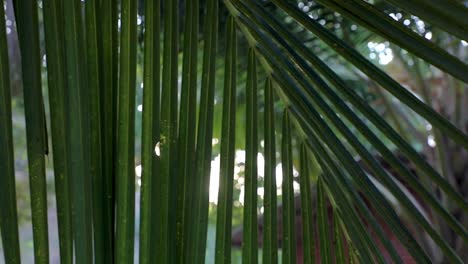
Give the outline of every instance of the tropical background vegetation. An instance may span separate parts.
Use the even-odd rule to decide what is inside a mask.
[[[457,0],[317,0],[313,1],[273,0],[179,0],[71,0],[4,0],[0,13],[0,146],[0,263],[279,263],[468,263],[468,135],[468,2]]]

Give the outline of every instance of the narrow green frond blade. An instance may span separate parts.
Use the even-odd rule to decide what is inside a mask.
[[[235,132],[236,94],[236,78],[237,56],[237,43],[236,30],[234,18],[231,15],[228,19],[226,27],[226,44],[225,69],[223,101],[222,133],[221,136],[221,157],[217,215],[216,231],[215,260],[216,264],[231,263],[231,242],[232,218],[233,196],[233,185],[235,153]]]
[[[44,112],[44,105],[41,88],[40,51],[39,33],[38,10],[36,1],[21,1],[17,0],[14,4],[21,55],[25,113],[29,171],[32,218],[35,262],[40,264],[49,262],[49,257],[47,207],[47,197],[44,156],[47,148],[45,129],[46,124]]]
[[[68,88],[66,91],[67,132],[68,152],[68,172],[71,180],[72,222],[73,230],[75,263],[91,263],[93,258],[92,239],[92,219],[91,196],[83,194],[91,193],[91,186],[89,174],[89,143],[88,139],[89,117],[86,113],[88,105],[86,100],[87,92],[86,85],[85,56],[86,58],[85,45],[82,27],[81,1],[63,1],[63,13],[64,21],[65,43],[67,79]]]
[[[296,263],[296,239],[295,218],[296,214],[295,209],[295,202],[293,186],[294,178],[293,180],[292,148],[291,128],[289,116],[289,110],[285,109],[283,116],[282,131],[281,156],[283,177],[282,186],[282,225],[283,223],[282,232],[282,264],[291,264]]]
[[[266,80],[264,89],[265,99],[264,136],[264,154],[265,160],[264,177],[265,194],[264,203],[263,252],[263,259],[264,263],[270,263],[274,264],[278,263],[278,250],[277,201],[277,188],[275,171],[276,165],[275,121],[274,102],[273,85],[270,77]]]
[[[120,72],[118,102],[118,134],[117,157],[117,169],[116,173],[117,181],[117,191],[116,196],[117,200],[116,237],[116,244],[115,259],[116,263],[129,263],[133,262],[134,239],[135,183],[135,168],[134,164],[135,102],[136,76],[136,50],[137,32],[136,28],[137,24],[137,1],[125,0],[122,3],[121,43],[120,48]]]
[[[334,213],[333,218],[333,232],[334,236],[333,239],[334,251],[334,255],[335,263],[346,263],[345,258],[344,247],[343,243],[344,237],[342,233],[340,222],[341,221],[340,216],[336,213]]]
[[[94,241],[94,255],[95,263],[105,263],[111,252],[106,251],[107,238],[108,238],[105,219],[105,213],[106,201],[102,194],[105,193],[105,180],[103,172],[102,160],[102,156],[101,152],[102,148],[101,142],[102,138],[101,117],[101,81],[99,60],[101,53],[99,49],[97,19],[98,0],[90,0],[85,2],[85,16],[86,40],[87,62],[87,84],[89,103],[88,116],[90,120],[89,128],[90,148],[90,156],[89,167],[92,186],[93,223]]]
[[[151,263],[152,250],[155,246],[156,242],[153,236],[157,228],[157,208],[154,203],[153,197],[156,197],[156,188],[159,165],[159,157],[157,151],[157,144],[159,140],[160,114],[160,27],[160,0],[154,1],[145,1],[145,8],[144,63],[143,98],[142,151],[141,155],[142,177],[140,205],[140,222],[139,263],[143,264],[147,264]]]
[[[47,70],[50,108],[52,140],[52,147],[54,167],[55,183],[55,190],[57,205],[58,228],[59,234],[60,257],[61,263],[73,263],[72,214],[71,203],[67,153],[68,151],[66,129],[66,112],[65,101],[67,78],[65,68],[66,63],[65,58],[63,25],[62,6],[59,1],[53,0],[45,0],[43,9],[47,60]]]
[[[177,182],[176,215],[176,262],[181,264],[186,263],[192,259],[190,253],[186,254],[189,230],[193,225],[191,222],[193,212],[191,203],[194,193],[194,178],[191,173],[194,171],[195,155],[197,92],[197,80],[199,17],[199,0],[185,1],[185,9],[189,13],[185,16],[183,52],[183,65],[182,74],[181,101],[179,113],[178,156],[177,165],[178,169]]]
[[[245,181],[245,197],[243,221],[244,226],[243,231],[242,254],[243,263],[250,263],[254,264],[258,262],[258,231],[257,208],[257,188],[258,184],[257,175],[257,162],[258,144],[257,113],[258,109],[257,98],[257,75],[256,58],[254,49],[249,49],[248,54],[247,76],[246,91],[247,95],[246,110],[246,142]]]
[[[177,158],[177,121],[178,115],[177,111],[178,89],[178,18],[179,8],[178,1],[167,0],[163,2],[164,10],[164,44],[163,59],[162,80],[161,103],[160,152],[160,172],[158,183],[159,217],[158,234],[157,239],[155,260],[162,263],[168,263],[175,258],[175,219],[176,215],[174,209],[176,205],[175,200],[176,199],[175,192],[177,172],[176,160]]]
[[[206,3],[206,22],[203,37],[204,41],[200,104],[198,122],[195,170],[196,174],[193,204],[193,221],[195,223],[189,232],[188,252],[193,255],[193,263],[197,264],[201,264],[205,263],[205,256],[207,240],[208,217],[209,189],[211,165],[213,126],[213,119],[214,99],[216,72],[216,59],[218,28],[218,0],[208,0]]]
[[[5,263],[20,264],[20,254],[17,211],[16,206],[16,197],[15,176],[12,127],[12,111],[10,85],[8,51],[6,33],[5,16],[4,9],[2,6],[0,9],[0,145],[3,149],[0,153],[0,171],[2,172],[0,176],[0,226],[3,249],[4,259]]]
[[[349,259],[350,257],[349,263],[352,264],[359,264],[360,262],[360,258],[358,252],[355,250],[353,249],[355,248],[353,244],[348,245],[350,246],[349,255],[350,255]]]
[[[329,215],[328,204],[325,193],[323,181],[320,177],[317,183],[317,203],[318,207],[317,212],[317,221],[319,242],[320,254],[320,258],[321,262],[326,263],[331,263],[332,261],[330,245],[331,245],[330,239],[329,220],[330,216]]]
[[[300,152],[300,168],[299,175],[300,185],[301,207],[301,213],[303,229],[303,248],[304,264],[310,264],[315,263],[315,254],[316,250],[314,228],[313,212],[312,203],[312,194],[311,189],[312,187],[311,178],[309,167],[310,160],[307,151],[306,146],[302,142]]]
[[[104,188],[103,192],[99,194],[105,205],[102,212],[105,232],[105,244],[106,260],[113,263],[114,252],[115,208],[115,160],[116,138],[117,132],[116,125],[117,109],[116,102],[118,83],[118,64],[116,43],[118,43],[117,33],[116,35],[117,21],[115,11],[117,7],[117,0],[103,0],[98,2],[100,2],[99,15],[100,19],[98,24],[100,37],[98,39],[100,45],[101,95],[100,93],[101,105],[101,118],[102,126],[101,134],[102,138],[101,142],[102,146],[102,165],[104,181]]]

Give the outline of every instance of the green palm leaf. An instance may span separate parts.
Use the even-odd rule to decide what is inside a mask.
[[[258,236],[257,203],[257,190],[258,186],[257,163],[258,143],[257,114],[258,105],[257,102],[257,72],[255,51],[250,48],[248,56],[248,71],[246,88],[247,94],[247,107],[246,111],[247,115],[246,120],[246,159],[245,186],[246,190],[245,195],[245,203],[243,221],[245,225],[244,230],[246,234],[243,241],[243,263],[258,263]]]
[[[14,1],[15,7],[19,40],[22,57],[22,67],[24,94],[25,110],[25,115],[27,127],[27,143],[30,183],[31,205],[33,227],[35,263],[48,263],[49,257],[48,224],[47,217],[47,194],[45,176],[45,167],[44,154],[46,154],[47,145],[46,124],[44,111],[44,105],[41,87],[40,58],[38,18],[37,9],[37,3],[32,1]]]
[[[136,63],[136,17],[137,9],[135,1],[124,1],[122,4],[122,24],[120,58],[120,70],[118,102],[119,107],[118,116],[118,124],[117,169],[116,173],[117,181],[117,193],[119,193],[116,200],[117,205],[116,220],[116,246],[115,259],[117,263],[127,263],[132,262],[133,258],[134,240],[134,201],[135,197],[134,193],[135,189],[134,170],[134,126],[136,75],[135,67]]]
[[[205,262],[205,252],[207,237],[209,194],[210,174],[212,147],[214,110],[214,99],[216,75],[216,58],[218,30],[218,1],[214,0],[209,0],[206,5],[206,13],[205,20],[203,56],[199,115],[198,120],[197,139],[195,163],[196,168],[194,184],[193,207],[193,224],[189,231],[188,240],[187,255],[193,255],[193,261],[200,264]]]
[[[59,234],[61,263],[72,263],[73,257],[72,228],[72,215],[70,195],[70,175],[68,172],[68,164],[67,153],[68,151],[66,134],[67,124],[66,122],[65,89],[67,79],[65,67],[65,58],[62,9],[58,1],[44,1],[45,36],[46,40],[46,51],[48,55],[48,62],[47,60],[49,83],[49,98],[51,113],[52,152],[54,153],[54,165],[55,185],[57,201],[57,210]]]
[[[145,36],[144,45],[145,49],[144,68],[144,97],[143,108],[152,110],[143,112],[142,137],[142,167],[141,202],[140,207],[141,211],[140,222],[140,246],[139,259],[140,263],[150,263],[152,254],[151,250],[155,244],[155,238],[146,234],[156,234],[157,226],[155,221],[157,213],[155,203],[153,199],[156,195],[157,181],[154,179],[157,175],[157,171],[159,167],[159,157],[155,151],[159,140],[160,110],[160,67],[159,63],[160,53],[160,1],[147,1],[145,4]]]
[[[49,263],[57,255],[62,263],[212,263],[246,262],[285,263],[463,263],[468,260],[463,246],[468,242],[466,180],[467,135],[464,101],[468,80],[466,59],[467,9],[460,1],[381,0],[253,1],[243,0],[145,1],[117,0],[60,1],[44,0],[41,7],[36,1],[15,0],[15,21],[3,20],[4,8],[0,12],[0,143],[6,150],[0,153],[0,224],[2,240],[1,249],[6,263],[20,263],[25,242],[19,236],[28,222],[22,221],[21,205],[24,197],[16,188],[15,170],[22,170],[21,161],[14,162],[14,150],[21,154],[21,145],[12,144],[17,138],[17,94],[10,91],[10,67],[15,61],[11,28],[16,23],[21,58],[30,192],[35,263]],[[47,120],[50,120],[55,191],[47,189],[49,167],[43,154],[48,154]],[[48,202],[51,198],[56,200],[58,224],[48,223]],[[374,60],[382,48],[393,56],[391,63],[377,65]],[[59,248],[49,248],[49,236],[57,227]],[[44,44],[39,34],[44,27]]]
[[[4,172],[0,178],[0,228],[2,236],[2,242],[4,246],[4,253],[5,261],[13,264],[20,263],[19,235],[18,232],[18,220],[16,205],[16,197],[14,171],[14,162],[12,124],[12,119],[11,100],[8,55],[4,9],[0,9],[0,16],[0,98],[0,144],[6,148],[0,153],[0,171]]]
[[[221,160],[220,183],[218,198],[217,222],[216,231],[215,263],[230,263],[231,253],[231,241],[233,194],[234,147],[235,141],[235,126],[236,122],[235,118],[236,106],[236,82],[237,52],[237,41],[234,17],[229,17],[226,27],[227,42],[226,55],[226,63],[224,87],[223,119],[221,141]]]
[[[264,184],[265,188],[264,211],[264,218],[263,259],[266,263],[278,263],[278,239],[277,198],[276,185],[277,187],[275,168],[276,163],[275,122],[274,103],[273,84],[271,78],[267,78],[264,89],[265,99],[264,134],[265,143],[264,147],[265,165],[265,177]]]
[[[86,88],[86,71],[84,59],[86,55],[83,49],[85,45],[82,29],[82,20],[79,1],[67,1],[63,6],[63,11],[64,23],[66,60],[67,82],[66,104],[67,122],[67,144],[69,148],[67,155],[69,166],[68,166],[71,184],[72,217],[74,252],[76,262],[91,262],[93,258],[92,241],[92,218],[91,197],[83,194],[90,193],[89,163],[90,145],[87,130],[89,127],[89,116],[85,111],[88,105],[85,99],[88,95]]]

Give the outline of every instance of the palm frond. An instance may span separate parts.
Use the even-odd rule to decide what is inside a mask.
[[[281,149],[281,155],[283,176],[282,189],[282,202],[283,206],[282,211],[282,223],[283,221],[282,230],[282,263],[288,264],[296,263],[296,248],[295,215],[296,215],[293,185],[294,180],[293,179],[292,147],[291,126],[289,113],[286,109],[283,115]]]
[[[66,63],[65,58],[65,50],[63,28],[63,16],[60,2],[52,0],[53,1],[44,1],[44,9],[46,48],[46,52],[48,56],[47,64],[48,70],[48,80],[52,142],[52,149],[54,161],[55,188],[56,190],[58,223],[60,248],[60,258],[62,263],[72,263],[73,257],[72,228],[72,215],[70,191],[70,177],[69,177],[67,153],[68,153],[67,138],[66,105],[66,90],[65,90],[67,79],[65,67]]]
[[[235,129],[236,121],[235,117],[236,109],[236,103],[237,41],[235,22],[234,17],[230,17],[226,25],[227,45],[225,58],[226,64],[224,84],[222,128],[221,143],[221,164],[218,199],[218,204],[216,230],[215,263],[229,263],[231,256],[231,242],[233,195],[234,150],[235,138]]]
[[[44,155],[47,149],[47,142],[45,112],[41,87],[40,56],[38,18],[36,2],[14,1],[19,43],[20,43],[24,96],[28,155],[30,186],[31,204],[34,244],[34,254],[36,263],[48,263],[49,257],[48,223],[47,218],[47,195],[45,173],[45,166]]]
[[[6,30],[4,9],[0,8],[0,101],[0,143],[4,148],[0,155],[0,170],[3,174],[0,178],[0,227],[2,238],[2,242],[4,246],[4,255],[5,261],[13,264],[20,263],[20,250],[18,228],[18,219],[16,205],[16,195],[14,171],[14,158],[13,147],[11,98],[10,87],[8,51],[6,35]]]
[[[140,224],[140,244],[139,259],[140,263],[151,263],[152,250],[156,243],[154,236],[157,222],[155,221],[157,213],[156,200],[157,180],[155,179],[158,174],[159,164],[160,159],[156,152],[158,148],[160,124],[160,66],[159,62],[160,54],[160,18],[161,14],[160,5],[160,1],[145,1],[145,35],[144,46],[145,50],[144,65],[144,96],[143,109],[152,109],[143,112],[142,137],[142,151],[141,155],[142,159],[142,169],[141,200],[140,207],[141,211]]]
[[[264,171],[265,175],[264,186],[265,190],[264,209],[264,217],[263,258],[265,262],[276,264],[278,260],[278,229],[277,208],[276,175],[275,171],[276,159],[275,120],[273,83],[271,78],[267,78],[264,89],[265,98],[264,135],[265,143],[264,147],[265,167]]]
[[[216,79],[216,58],[218,30],[218,1],[214,0],[209,0],[206,5],[205,25],[204,34],[205,38],[204,42],[200,99],[200,106],[198,120],[197,139],[195,164],[196,164],[194,185],[193,206],[193,224],[188,235],[188,244],[187,255],[193,254],[193,259],[194,263],[204,263],[207,243],[208,210],[209,202],[209,193],[213,130],[215,85]]]
[[[49,263],[49,230],[57,227],[48,221],[48,196],[56,195],[59,249],[60,261],[64,263],[132,263],[136,254],[139,263],[231,263],[238,259],[246,263],[351,263],[463,263],[468,261],[462,246],[468,242],[467,219],[466,166],[460,165],[468,155],[467,119],[463,116],[468,67],[463,57],[467,37],[466,6],[456,1],[365,1],[361,0],[271,1],[228,0],[160,1],[105,0],[69,1],[44,0],[41,9],[36,1],[15,0],[15,14],[21,57],[35,263]],[[0,144],[6,147],[0,154],[0,225],[5,263],[20,263],[20,229],[25,225],[17,217],[14,153],[21,146],[13,146],[12,103],[16,98],[10,91],[8,26],[0,9]],[[48,120],[50,120],[55,193],[47,189]],[[387,66],[377,65],[370,55],[376,56],[375,45],[393,52],[395,60]],[[435,86],[447,85],[445,93],[454,100],[433,100]],[[45,66],[41,68],[41,50],[45,50]],[[44,45],[39,36],[44,26]],[[399,76],[401,65],[407,77]]]
[[[89,115],[85,114],[85,110],[88,106],[87,102],[85,98],[88,96],[86,88],[86,71],[84,59],[86,55],[84,51],[85,43],[82,28],[82,19],[80,10],[80,3],[76,1],[67,1],[62,8],[64,22],[66,62],[67,82],[66,105],[65,113],[67,113],[67,144],[69,148],[67,155],[71,190],[72,217],[74,252],[76,262],[91,262],[93,258],[93,254],[92,243],[93,239],[92,228],[92,210],[91,197],[83,194],[90,193],[89,160],[89,140],[88,136],[89,128]]]
[[[258,108],[257,99],[257,70],[255,52],[252,48],[248,55],[248,73],[246,86],[247,98],[247,103],[246,111],[247,115],[246,120],[246,140],[245,185],[246,190],[245,195],[244,220],[244,229],[246,234],[243,241],[243,262],[248,263],[258,263],[258,225],[257,206],[258,202],[257,193],[258,185],[257,164],[258,142],[257,113]]]

